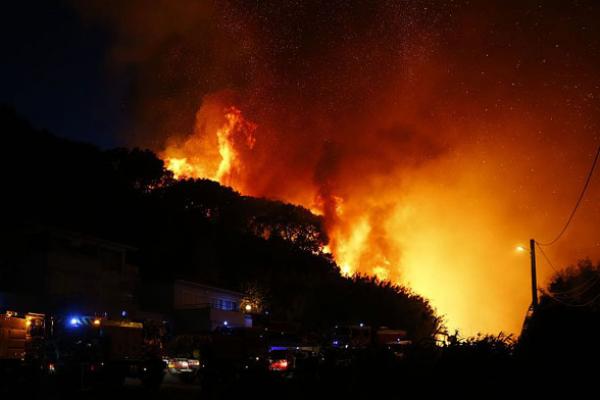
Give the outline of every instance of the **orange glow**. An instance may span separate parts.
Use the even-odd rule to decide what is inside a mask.
[[[362,273],[404,284],[430,300],[452,329],[460,329],[462,334],[519,332],[530,300],[528,239],[548,240],[561,228],[590,165],[590,154],[598,144],[598,68],[585,43],[598,44],[598,35],[575,18],[562,21],[554,39],[548,39],[545,27],[554,25],[555,17],[541,24],[524,22],[520,16],[529,15],[530,4],[505,14],[484,2],[474,8],[449,6],[450,2],[441,2],[436,13],[432,7],[412,7],[414,15],[394,11],[383,2],[373,2],[375,10],[362,18],[341,18],[337,25],[305,15],[311,35],[289,34],[287,27],[299,21],[274,18],[291,15],[287,11],[258,17],[245,9],[215,26],[216,39],[203,43],[205,22],[182,4],[177,20],[186,21],[185,29],[165,23],[158,12],[115,13],[118,27],[128,35],[120,44],[118,55],[147,69],[140,80],[141,95],[137,145],[153,146],[175,176],[214,179],[245,195],[276,199],[300,205],[323,217],[330,241],[322,252],[332,254],[344,276]],[[600,223],[600,187],[597,174],[583,204],[565,236],[547,252],[556,266],[565,266],[585,257],[600,258],[597,227]],[[539,258],[539,285],[544,286],[553,271]],[[178,54],[166,63],[145,62],[158,54]],[[167,100],[158,95],[167,88],[184,86]],[[328,5],[323,10],[344,17],[344,11]],[[188,78],[183,82],[171,80],[181,72]],[[314,37],[331,30],[331,35],[315,42]],[[525,252],[514,251],[517,243],[525,244]],[[130,24],[131,19],[153,22],[145,24]],[[150,32],[138,26],[156,26]],[[141,50],[130,44],[143,42]],[[359,32],[349,40],[348,32]]]
[[[513,187],[489,179],[506,157],[521,157],[513,149],[497,150],[495,154],[480,153],[489,143],[456,145],[454,153],[438,157],[425,165],[412,168],[408,179],[403,171],[385,171],[385,175],[359,176],[352,172],[337,177],[339,193],[330,187],[326,192],[313,182],[297,182],[292,192],[286,192],[261,183],[262,173],[275,174],[270,164],[257,162],[256,147],[264,140],[261,126],[247,119],[238,108],[210,98],[198,111],[195,132],[182,143],[168,145],[161,155],[176,178],[208,178],[232,187],[243,194],[276,198],[300,204],[325,218],[330,242],[321,251],[332,254],[344,276],[351,276],[358,272],[404,284],[431,300],[439,313],[446,317],[450,329],[459,329],[465,334],[500,331],[518,332],[529,301],[528,282],[528,260],[514,253],[526,247],[515,247],[514,241],[552,230],[555,225],[552,220],[536,220],[536,215],[527,212],[532,203],[514,196]],[[526,162],[521,166],[513,166],[516,175],[504,177],[518,187],[523,184],[519,169],[528,167]],[[511,129],[522,132],[529,129],[527,125],[513,123]],[[541,282],[549,277],[549,271],[540,269]],[[294,174],[293,170],[283,168],[281,173]],[[560,215],[561,205],[557,204],[552,206]]]
[[[176,143],[167,147],[161,154],[167,169],[171,171],[176,179],[193,178],[208,178],[229,186],[235,186],[242,171],[243,167],[240,157],[243,151],[252,150],[256,140],[254,136],[256,125],[244,119],[240,110],[235,107],[231,106],[222,110],[222,115],[206,115],[203,109],[198,114],[197,134],[190,137],[182,143]],[[214,125],[215,121],[220,121],[221,125],[213,132],[205,132],[207,122],[204,118],[212,118],[209,125]]]
[[[202,175],[202,171],[196,171],[194,164],[188,163],[187,158],[174,158],[176,157],[169,158],[165,158],[166,168],[172,172],[173,172],[173,176],[177,179]]]
[[[525,246],[521,245],[518,245],[515,247],[515,251],[519,253],[523,253],[527,252],[527,248]]]
[[[215,2],[211,1],[153,2],[153,7],[137,7],[135,2],[83,2],[82,13],[115,36],[108,56],[117,71],[124,71],[136,90],[131,102],[135,124],[124,133],[135,145],[154,148],[177,178],[196,177],[217,180],[245,195],[271,198],[301,205],[324,218],[330,241],[326,250],[334,256],[342,274],[367,273],[404,283],[429,299],[452,328],[460,328],[462,334],[520,332],[530,293],[527,252],[515,252],[515,245],[531,239],[549,241],[565,221],[600,138],[600,90],[598,72],[598,2],[551,2],[462,1],[396,2]],[[597,227],[600,223],[600,187],[597,174],[583,203],[566,235],[547,252],[555,265],[565,266],[582,258],[600,259]],[[539,259],[539,284],[543,286],[553,271]]]

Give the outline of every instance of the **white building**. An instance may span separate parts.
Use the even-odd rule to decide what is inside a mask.
[[[220,288],[213,287],[193,282],[181,280],[176,280],[173,285],[173,307],[179,323],[197,330],[214,330],[220,327],[252,327],[252,319],[251,315],[243,313],[239,308],[244,296],[242,293]]]

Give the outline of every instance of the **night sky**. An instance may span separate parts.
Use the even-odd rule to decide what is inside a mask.
[[[15,2],[2,10],[4,59],[0,66],[0,101],[11,104],[37,126],[67,137],[93,142],[105,147],[120,144],[149,147],[163,157],[183,158],[197,165],[195,177],[215,178],[245,194],[279,199],[303,205],[325,216],[332,241],[330,247],[338,263],[349,272],[360,271],[407,284],[428,297],[448,317],[450,326],[473,331],[518,331],[528,299],[526,260],[516,258],[511,249],[533,237],[544,242],[559,230],[574,201],[600,140],[600,3],[593,1],[166,1]],[[597,227],[600,222],[600,185],[592,186],[570,231],[549,253],[557,265],[567,265],[585,257],[600,257]],[[223,160],[221,133],[229,107],[236,107],[247,125],[231,125],[229,175],[216,170]],[[241,140],[249,135],[238,126],[256,126],[251,146]],[[541,266],[541,283],[549,278],[551,271]]]
[[[0,102],[14,106],[18,112],[30,119],[38,128],[45,128],[57,134],[75,139],[94,142],[102,146],[111,146],[118,142],[116,135],[125,120],[123,109],[126,81],[122,76],[111,75],[107,68],[107,53],[111,41],[109,32],[101,27],[85,24],[77,10],[66,1],[24,1],[6,2],[2,7],[1,20],[3,60],[0,64]]]
[[[63,0],[25,1],[5,3],[2,15],[2,46],[5,51],[0,72],[0,101],[13,105],[37,125],[62,135],[103,144],[119,143],[122,138],[142,124],[136,102],[151,98],[187,96],[194,107],[184,105],[180,107],[194,109],[205,95],[217,89],[246,87],[255,77],[258,57],[269,57],[267,68],[288,69],[284,74],[291,84],[305,87],[323,71],[311,70],[316,60],[336,46],[342,53],[359,37],[379,38],[388,44],[369,41],[370,50],[362,48],[353,55],[360,69],[383,60],[377,50],[405,52],[417,31],[428,42],[432,37],[445,42],[443,47],[469,58],[477,51],[471,73],[485,75],[480,56],[484,54],[493,65],[495,53],[511,48],[513,69],[527,69],[533,58],[543,64],[552,63],[562,71],[550,79],[541,72],[542,86],[571,91],[570,96],[582,91],[592,100],[598,81],[590,76],[598,66],[598,8],[593,1],[439,1],[392,1],[376,2],[360,1],[340,2],[297,1],[217,2],[201,1],[155,2],[151,8],[142,1],[76,2]],[[137,52],[150,51],[161,60],[144,56],[127,60],[114,55],[120,51],[130,51],[139,44]],[[215,41],[237,53],[226,60],[214,51]],[[506,71],[500,85],[524,86],[524,82],[509,82],[513,71]],[[161,89],[140,89],[141,85],[161,85]],[[219,62],[219,68],[205,68],[211,62]],[[391,20],[401,20],[401,24],[385,26]],[[160,119],[158,129],[171,124]],[[255,43],[259,33],[264,43]],[[219,83],[198,82],[210,79]]]

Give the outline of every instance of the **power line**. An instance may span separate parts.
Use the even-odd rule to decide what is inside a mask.
[[[543,249],[537,241],[535,243],[537,247],[540,251],[547,262],[554,271],[555,271],[558,275],[559,271],[554,265],[546,254]]]
[[[600,156],[600,145],[597,151],[593,162],[580,195],[574,207],[565,224],[562,229],[555,238],[551,241],[544,243],[536,242],[541,246],[549,246],[553,244],[558,241],[567,229],[573,218],[588,188],[595,168],[598,160]]]
[[[569,307],[585,307],[590,305],[596,302],[600,297],[600,293],[598,294],[588,301],[584,303],[577,303],[577,304],[564,301],[546,292],[544,294],[553,300],[559,303]]]
[[[563,291],[553,291],[554,295],[564,297],[582,296],[585,292],[589,290],[596,285],[600,279],[600,277],[596,275],[590,279],[585,281],[579,285]]]
[[[600,275],[596,274],[590,279],[586,280],[582,283],[566,290],[562,291],[553,291],[555,296],[567,296],[572,297],[573,295],[577,296],[581,296],[588,290],[592,288],[600,279]],[[548,256],[544,251],[542,247],[536,242],[537,247],[540,251],[547,262],[558,275],[560,272],[554,265]]]

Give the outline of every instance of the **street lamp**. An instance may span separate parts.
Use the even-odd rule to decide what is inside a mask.
[[[534,312],[538,305],[537,287],[536,258],[535,246],[537,242],[533,239],[531,239],[529,249],[522,245],[517,245],[515,249],[517,253],[524,253],[528,251],[530,255],[531,273],[531,283],[532,301],[531,305]]]

